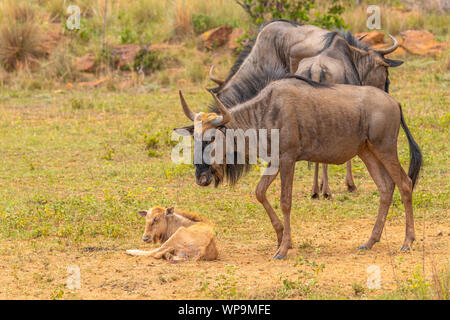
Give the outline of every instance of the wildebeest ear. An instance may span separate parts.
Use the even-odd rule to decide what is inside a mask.
[[[147,211],[143,210],[141,210],[137,213],[139,213],[139,215],[143,216],[141,217],[146,217],[147,215]]]
[[[177,128],[173,129],[174,131],[180,135],[185,136],[193,135],[194,131],[194,126],[192,125],[190,126],[183,127],[181,128]]]
[[[399,60],[395,60],[384,58],[383,60],[391,67],[397,67],[403,64],[403,61]]]
[[[165,213],[166,217],[168,215],[172,215],[174,212],[174,207],[169,207],[171,208],[167,208]]]

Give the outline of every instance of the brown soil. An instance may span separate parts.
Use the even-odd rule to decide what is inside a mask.
[[[318,281],[317,289],[321,297],[334,297],[355,298],[353,286],[358,285],[366,288],[367,266],[378,265],[381,270],[381,290],[365,290],[365,299],[395,290],[397,281],[401,282],[411,278],[412,274],[423,262],[423,221],[416,222],[416,242],[411,253],[403,253],[399,251],[404,236],[404,225],[399,221],[387,223],[387,232],[383,234],[382,241],[370,251],[358,252],[355,247],[365,242],[374,222],[364,219],[336,222],[320,221],[302,223],[302,228],[294,234],[294,248],[290,250],[287,260],[278,261],[271,258],[275,250],[275,242],[267,239],[241,242],[237,234],[234,241],[225,242],[218,240],[220,255],[216,262],[186,262],[175,264],[153,258],[127,256],[124,249],[139,248],[144,249],[149,247],[133,239],[104,242],[92,239],[92,246],[101,244],[106,250],[73,245],[69,246],[54,240],[36,240],[24,241],[2,240],[0,244],[1,251],[0,270],[0,299],[49,299],[53,298],[76,299],[171,299],[232,298],[285,298],[279,292],[284,279],[296,280],[299,268],[307,271],[307,266],[293,266],[299,257],[325,265],[325,269],[315,277]],[[450,225],[427,223],[425,235],[425,276],[431,279],[431,265],[442,266],[449,263],[449,247]],[[67,268],[71,265],[78,265],[81,271],[81,289],[72,291],[66,288]],[[236,288],[236,294],[226,295],[230,284]],[[234,274],[228,273],[229,265],[235,266]],[[289,298],[305,298],[300,293]],[[201,289],[207,283],[207,288]]]

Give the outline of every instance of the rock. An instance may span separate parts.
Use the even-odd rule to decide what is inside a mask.
[[[133,85],[133,80],[129,79],[129,80],[122,81],[118,86],[119,89],[127,89],[132,87]]]
[[[133,63],[137,53],[138,53],[141,48],[139,45],[133,44],[125,44],[127,45],[122,45],[114,47],[111,54],[117,63],[117,67],[121,69],[132,64]]]
[[[62,27],[60,23],[50,23],[49,25],[49,29],[45,31],[42,42],[41,44],[44,49],[49,56],[53,50],[54,50],[62,39]]]
[[[203,41],[203,45],[207,48],[211,50],[212,49],[217,48],[227,43],[228,43],[230,36],[232,32],[232,27],[230,26],[223,26],[207,31],[200,35],[201,40]]]
[[[372,31],[370,32],[366,32],[355,34],[356,38],[357,36],[358,38],[367,34],[362,41],[371,45],[382,44],[384,39],[384,34],[377,31]]]
[[[75,67],[78,71],[85,72],[93,72],[95,68],[96,63],[95,62],[95,55],[91,53],[90,53],[83,56],[81,57],[76,59],[75,63]]]
[[[239,47],[239,43],[236,41],[241,38],[244,32],[243,30],[239,28],[236,28],[232,30],[232,32],[229,37],[228,46],[229,49],[234,50],[238,48]]]
[[[435,40],[433,34],[425,30],[409,30],[401,33],[401,35],[403,40],[402,47],[407,51],[413,54],[420,55],[436,55],[441,53],[445,48],[449,42],[440,43]]]

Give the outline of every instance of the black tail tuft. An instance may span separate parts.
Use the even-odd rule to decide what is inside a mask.
[[[410,164],[408,174],[412,181],[413,189],[416,184],[420,171],[422,164],[422,154],[420,149],[418,145],[414,139],[405,122],[401,106],[399,106],[401,115],[401,125],[407,137],[409,145],[410,153]]]

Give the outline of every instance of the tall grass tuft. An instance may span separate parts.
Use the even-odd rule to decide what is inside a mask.
[[[183,0],[177,0],[175,4],[174,13],[174,31],[175,37],[182,37],[191,36],[194,32],[192,22],[192,10],[190,2]]]
[[[46,55],[46,51],[42,44],[42,34],[35,19],[34,12],[30,6],[24,3],[19,5],[11,3],[6,9],[2,24],[0,27],[0,62],[7,71],[11,71],[22,68],[31,68],[38,65],[38,59]]]

